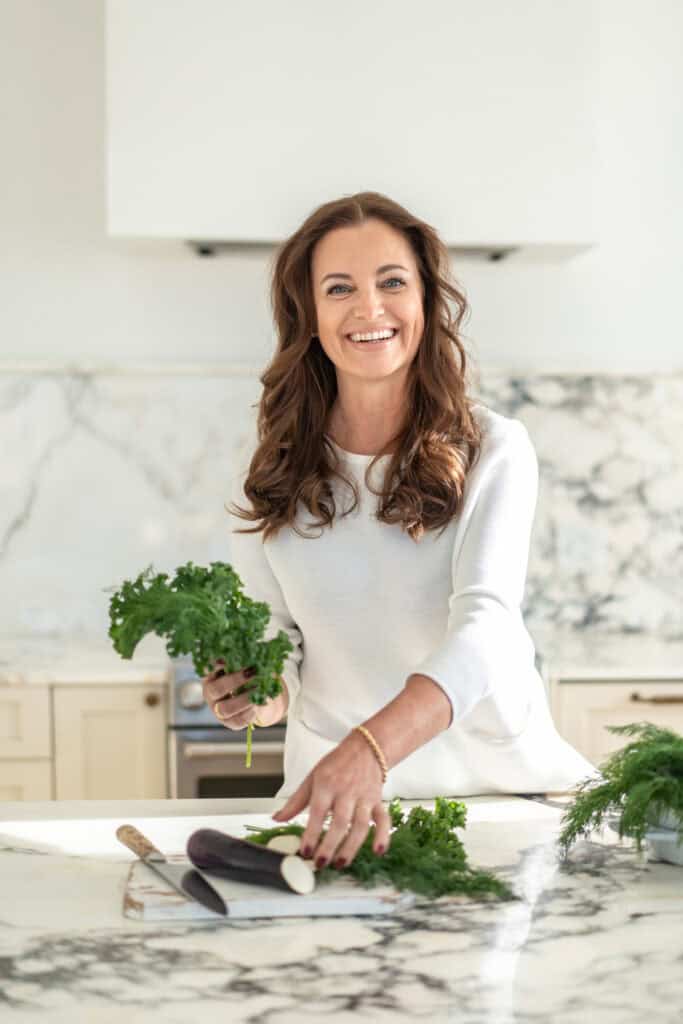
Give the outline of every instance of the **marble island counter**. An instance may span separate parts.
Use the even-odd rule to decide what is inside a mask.
[[[168,854],[182,853],[187,836],[201,826],[233,831],[245,815],[269,816],[282,802],[269,799],[18,803],[0,804],[0,1001],[3,1021],[80,1022],[185,1022],[206,1019],[284,1024],[333,1020],[342,1024],[423,1019],[431,1021],[581,1023],[594,1016],[603,1024],[679,1021],[683,997],[683,868],[637,856],[633,843],[607,830],[575,845],[566,863],[558,858],[556,840],[567,794],[527,797],[489,795],[465,798],[468,825],[458,832],[473,866],[491,869],[510,884],[518,898],[507,903],[448,897],[420,901],[389,916],[164,922],[139,922],[122,916],[122,894],[132,855],[115,840],[115,828],[125,821],[136,825]],[[418,803],[431,808],[431,801],[402,801],[406,809]]]

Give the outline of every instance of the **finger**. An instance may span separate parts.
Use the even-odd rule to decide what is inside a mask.
[[[235,692],[245,683],[245,678],[242,672],[237,672],[229,674],[225,673],[219,676],[213,678],[210,676],[206,677],[203,683],[203,687],[205,698],[208,703],[213,703]]]
[[[283,806],[271,817],[275,820],[287,820],[302,810],[307,806],[310,794],[312,781],[312,776],[310,772],[307,777],[289,798]]]
[[[255,706],[247,695],[235,696],[234,695],[214,701],[212,707],[214,714],[223,722],[234,719],[235,717],[244,716],[254,708]]]
[[[336,799],[333,806],[331,823],[324,837],[314,854],[317,867],[322,867],[326,863],[332,862],[335,858],[337,849],[346,842],[350,826],[354,817],[354,800],[348,797],[341,797]]]
[[[375,832],[373,842],[373,851],[377,854],[385,853],[389,848],[391,837],[391,819],[387,808],[384,803],[379,802],[375,807],[373,815],[375,823]]]
[[[306,826],[301,838],[301,852],[303,857],[311,857],[320,839],[326,815],[331,807],[331,794],[321,791],[320,786],[314,787],[312,773],[311,775],[306,796],[306,803],[310,803],[308,819]],[[302,810],[305,803],[300,806],[302,798],[294,805]]]
[[[366,801],[359,801],[354,808],[350,828],[343,842],[337,848],[332,859],[334,864],[339,867],[348,866],[353,860],[368,834],[371,824],[371,804]]]
[[[244,729],[250,725],[254,720],[254,715],[249,713],[247,714],[237,715],[226,720],[222,720],[221,724],[226,728],[235,731]]]

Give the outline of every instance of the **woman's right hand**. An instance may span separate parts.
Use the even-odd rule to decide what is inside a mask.
[[[226,673],[223,667],[223,662],[220,660],[215,663],[214,671],[202,678],[204,697],[217,719],[226,727],[232,730],[244,729],[258,717],[260,708],[251,702],[249,692],[235,693],[249,682],[249,670],[242,670],[232,673]]]

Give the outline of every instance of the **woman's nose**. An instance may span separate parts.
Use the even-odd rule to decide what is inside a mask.
[[[371,321],[378,319],[384,314],[383,301],[383,297],[377,294],[373,289],[363,294],[359,293],[357,303],[355,309],[355,315],[358,320],[365,319]]]

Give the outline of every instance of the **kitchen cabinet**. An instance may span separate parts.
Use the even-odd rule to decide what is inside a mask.
[[[141,642],[134,660],[122,659],[112,648],[108,638],[80,633],[66,634],[3,634],[0,638],[0,800],[131,799],[168,797],[167,770],[167,695],[172,670],[164,644],[151,637]]]
[[[52,794],[52,755],[49,688],[45,686],[0,686],[0,800],[34,800],[49,799]]]
[[[54,687],[55,799],[72,799],[161,798],[167,796],[167,779],[165,687],[157,685],[60,685]]]
[[[2,759],[0,763],[0,801],[11,801],[26,800],[30,801],[52,799],[52,760],[6,760]]]
[[[465,0],[396,0],[389,6],[350,0],[337,12],[315,0],[298,0],[294,13],[288,4],[230,4],[212,0],[199,3],[142,4],[137,0],[110,0],[106,7],[106,92],[107,228],[110,236],[267,244],[281,241],[319,204],[366,188],[386,193],[437,227],[447,245],[504,251],[515,246],[546,247],[555,253],[572,254],[598,242],[595,194],[598,164],[596,95],[599,89],[598,11],[589,0],[543,5],[534,0],[478,5]]]
[[[168,796],[166,685],[145,683],[80,683],[74,684],[0,686],[0,801],[64,799],[164,798]]]
[[[551,710],[557,729],[566,740],[594,764],[598,764],[614,751],[631,741],[628,736],[609,733],[605,727],[645,721],[683,734],[683,676],[679,679],[636,678],[578,679],[569,676],[552,679],[550,684]]]

